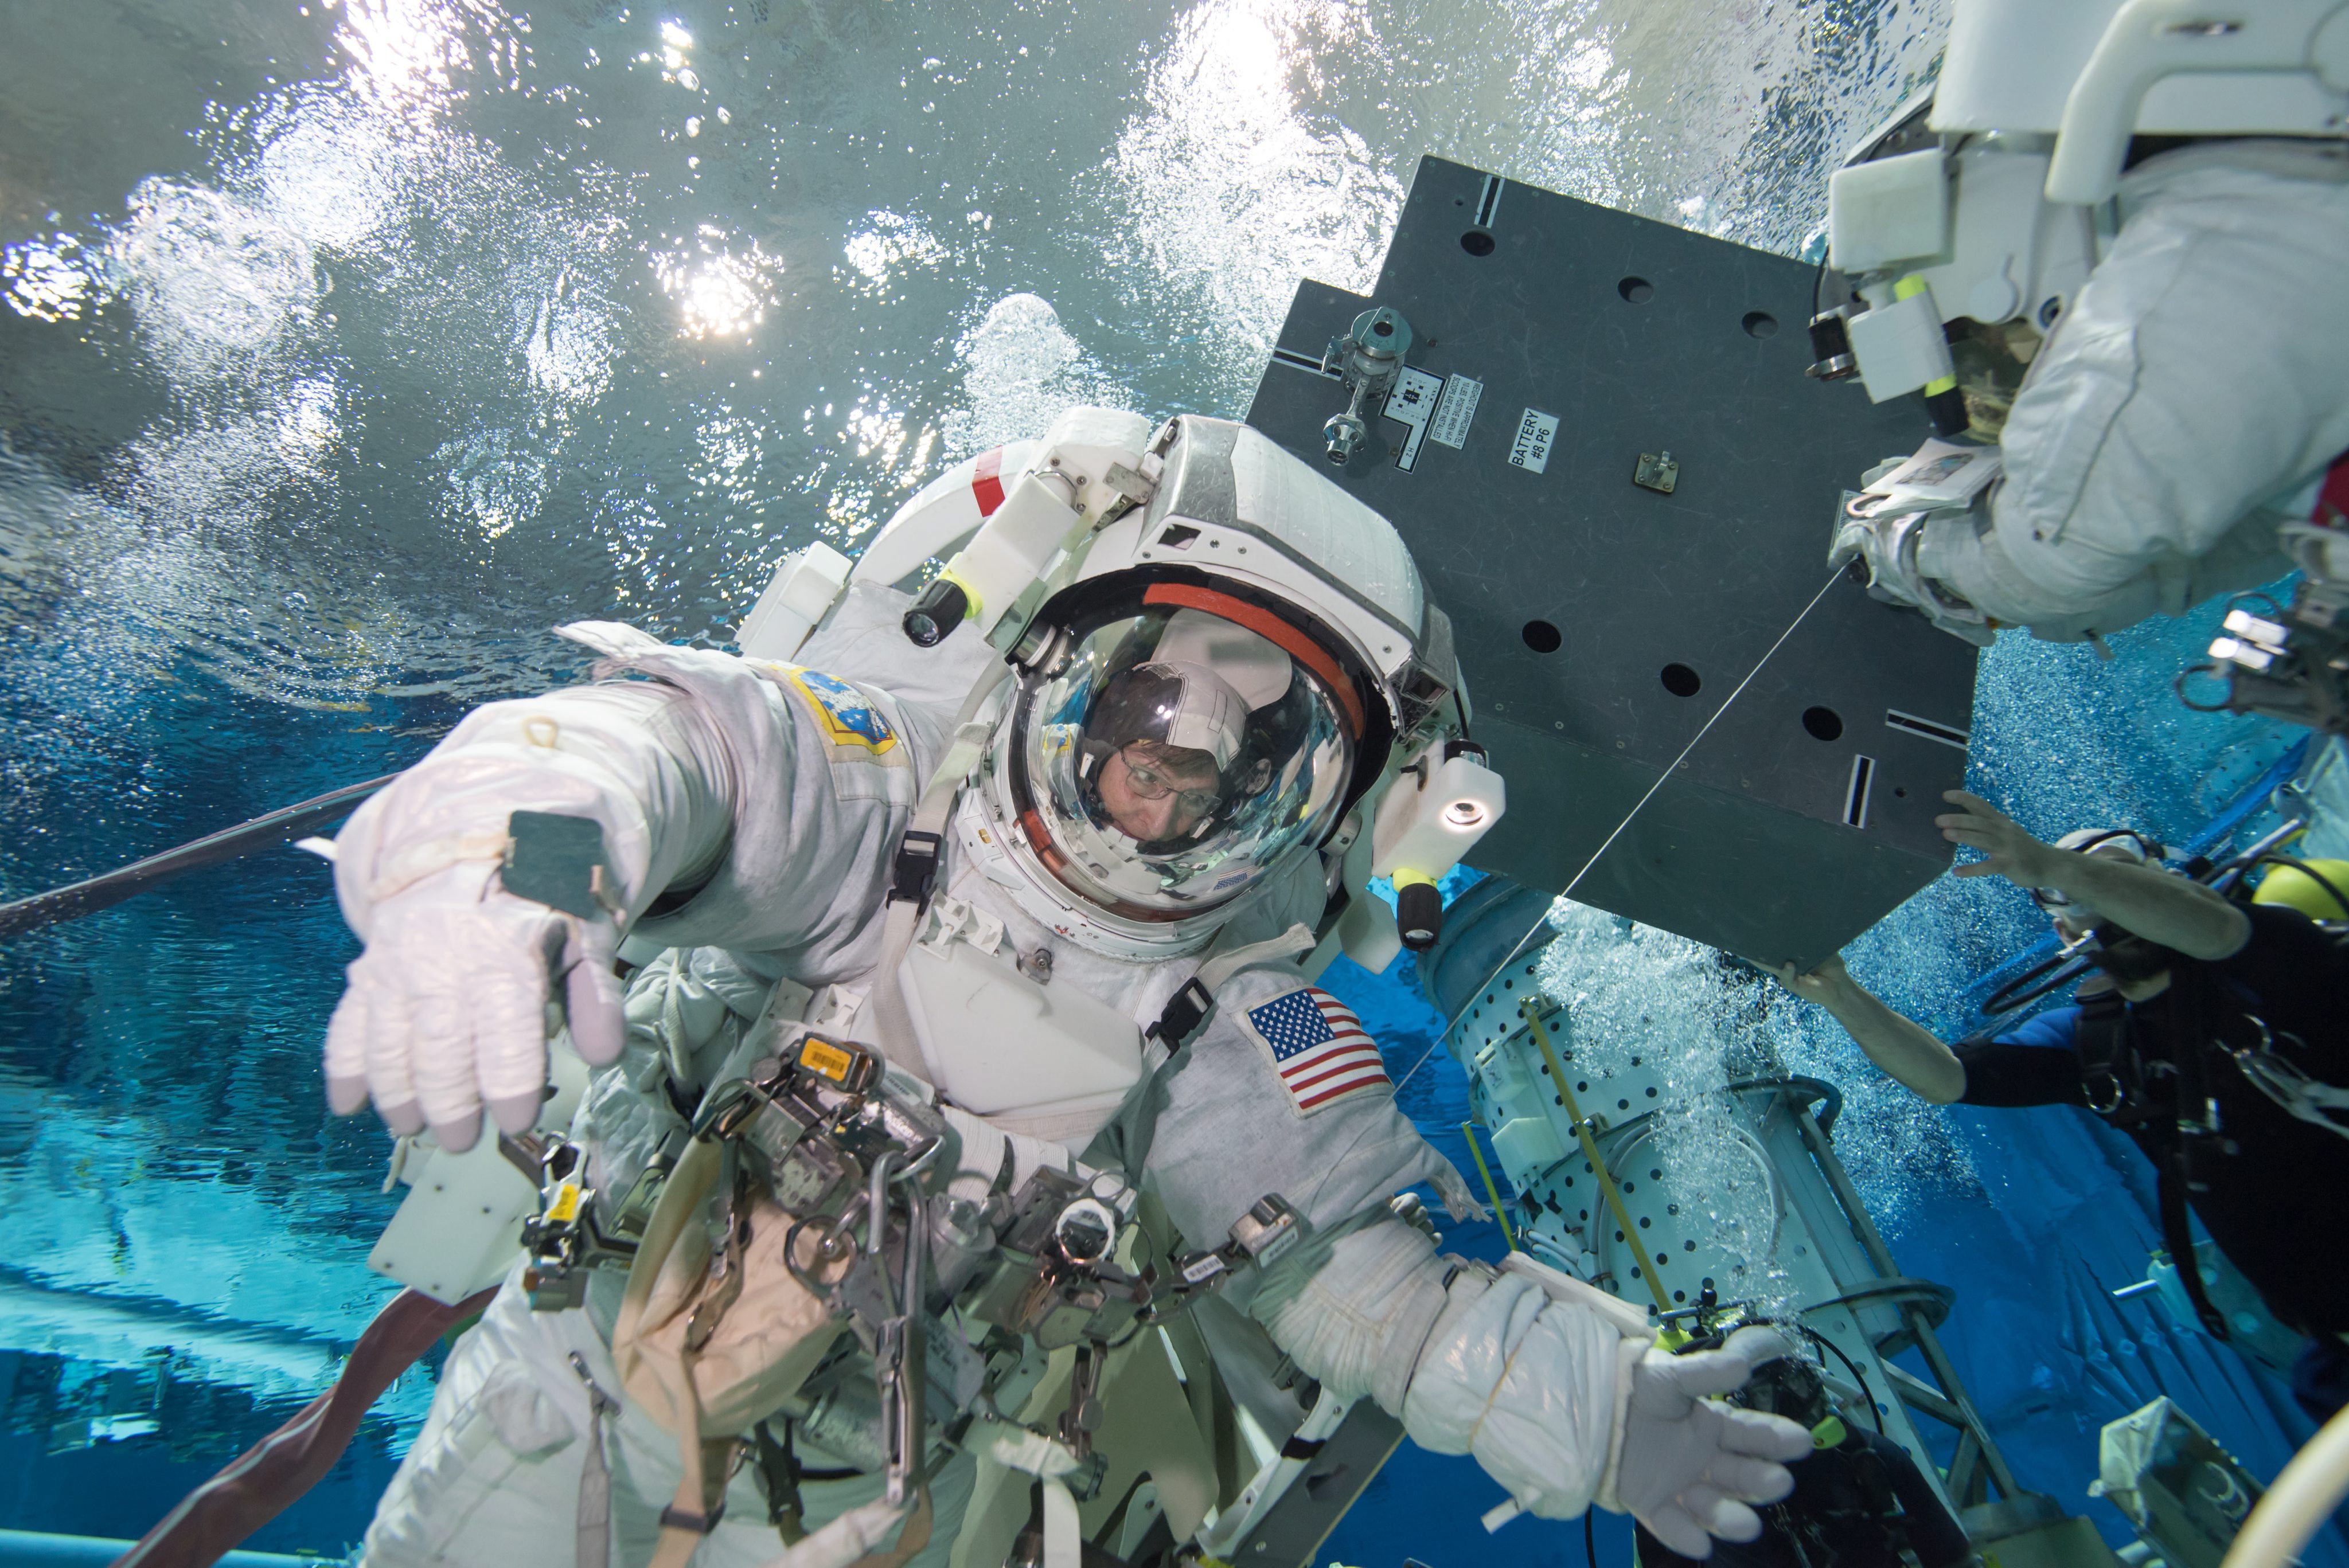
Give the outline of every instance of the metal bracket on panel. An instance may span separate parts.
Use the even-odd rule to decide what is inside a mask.
[[[1374,410],[1391,413],[1389,394],[1401,392],[1402,377],[1413,375],[1402,364],[1414,341],[1409,323],[1392,307],[1378,306],[1360,314],[1346,335],[1330,340],[1322,361],[1323,372],[1341,377],[1352,394],[1347,410],[1330,418],[1322,428],[1329,461],[1342,468],[1370,439],[1369,416]],[[1413,427],[1412,445],[1414,449],[1426,424],[1424,410]],[[1413,386],[1413,405],[1428,397],[1429,388]],[[1441,379],[1422,375],[1418,380],[1440,387]]]

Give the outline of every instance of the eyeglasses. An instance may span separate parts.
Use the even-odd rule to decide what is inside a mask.
[[[1164,769],[1146,759],[1146,754],[1136,755],[1141,743],[1135,742],[1120,748],[1118,754],[1127,771],[1130,792],[1142,799],[1157,800],[1174,796],[1181,809],[1196,818],[1204,818],[1215,812],[1222,803],[1220,792],[1179,787]]]

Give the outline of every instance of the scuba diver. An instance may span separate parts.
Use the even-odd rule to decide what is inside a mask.
[[[1826,1007],[1879,1068],[1929,1101],[1998,1107],[2079,1105],[2129,1137],[2156,1165],[2163,1240],[2199,1315],[2217,1337],[2228,1335],[2195,1266],[2189,1210],[2280,1321],[2311,1340],[2292,1371],[2295,1398],[2320,1420],[2349,1400],[2349,1261],[2334,1247],[2311,1244],[2305,1229],[2313,1199],[2349,1181],[2349,1031],[2340,1000],[2349,986],[2349,949],[2309,912],[2349,916],[2322,862],[2279,865],[2249,904],[2160,866],[2161,846],[2128,830],[2085,830],[2046,845],[1978,797],[1954,790],[1943,797],[1961,810],[1937,819],[1947,839],[1984,854],[1954,875],[2000,875],[2030,892],[2064,939],[2102,972],[2079,987],[2077,1004],[2044,1013],[1993,1038],[1950,1047],[1857,985],[1837,958],[1806,975],[1780,971],[1788,989]]]
[[[2340,131],[2349,102],[2349,15],[2337,0],[2262,0],[2231,8],[2224,24],[2188,25],[2147,0],[2103,0],[2053,8],[2026,0],[1958,0],[1938,81],[1861,144],[1830,180],[1827,263],[1851,285],[1847,300],[1814,321],[1815,377],[1859,377],[1874,402],[1923,389],[1939,431],[1994,442],[2001,472],[1958,493],[1917,482],[1946,443],[1869,472],[1837,520],[1830,559],[1863,563],[1877,598],[1915,607],[1945,631],[1986,647],[1997,625],[2025,625],[2041,638],[2080,642],[2302,569],[2313,583],[2349,592],[2349,294],[2341,287],[2340,257],[2349,252],[2349,151]]]
[[[1164,1511],[1158,1555],[1256,1502],[1231,1482],[1234,1410],[1219,1386],[1302,1387],[1316,1415],[1371,1398],[1426,1449],[1473,1455],[1531,1513],[1627,1511],[1687,1556],[1754,1533],[1811,1441],[1799,1426],[1716,1401],[1785,1346],[1759,1329],[1698,1357],[1662,1355],[1640,1315],[1595,1288],[1521,1259],[1498,1270],[1443,1254],[1390,1197],[1423,1181],[1467,1214],[1467,1186],[1399,1110],[1374,1041],[1299,961],[1356,926],[1379,855],[1437,876],[1496,814],[1444,781],[1481,772],[1446,624],[1388,521],[1243,424],[1072,409],[1042,441],[968,461],[916,497],[864,554],[943,555],[950,512],[978,532],[917,602],[879,573],[828,590],[783,658],[672,646],[614,623],[562,629],[601,656],[593,685],[483,707],[352,818],[336,841],[337,898],[364,944],[325,1043],[330,1102],[459,1151],[483,1134],[541,1158],[547,1196],[522,1262],[442,1368],[430,1416],[377,1511],[368,1563],[763,1563],[782,1547],[794,1568],[1101,1561],[1145,1470]],[[574,1117],[550,1113],[550,1029],[596,1070]],[[1309,1424],[1260,1474],[1285,1481],[1330,1432]]]
[[[1906,1449],[1880,1432],[1847,1421],[1816,1366],[1791,1355],[1759,1367],[1733,1402],[1789,1418],[1811,1432],[1817,1450],[1795,1470],[1795,1488],[1787,1497],[1761,1510],[1763,1533],[1752,1542],[1717,1544],[1710,1561],[1719,1568],[1958,1568],[1973,1555],[1970,1540]],[[1689,1568],[1691,1561],[1667,1547],[1642,1526],[1634,1526],[1640,1568]],[[1719,1343],[1716,1336],[1692,1342],[1700,1346]]]

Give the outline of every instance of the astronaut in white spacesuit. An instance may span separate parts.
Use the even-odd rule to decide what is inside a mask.
[[[1307,1239],[1277,1260],[1234,1257],[1227,1294],[1331,1402],[1374,1398],[1424,1448],[1473,1454],[1526,1511],[1557,1519],[1596,1505],[1632,1513],[1684,1554],[1753,1534],[1811,1439],[1795,1425],[1715,1401],[1782,1346],[1759,1328],[1717,1353],[1673,1357],[1619,1299],[1522,1259],[1500,1271],[1444,1256],[1388,1200],[1422,1181],[1467,1212],[1466,1185],[1399,1111],[1373,1042],[1296,962],[1326,942],[1384,850],[1438,874],[1501,803],[1444,781],[1477,776],[1447,628],[1390,524],[1245,425],[1072,409],[1047,437],[965,464],[917,497],[865,554],[908,568],[977,528],[948,570],[961,624],[920,647],[902,626],[910,602],[879,568],[802,609],[781,660],[670,646],[616,624],[564,629],[602,655],[597,684],[485,707],[356,815],[338,839],[337,895],[364,947],[326,1044],[331,1101],[462,1150],[486,1113],[508,1135],[530,1129],[547,1093],[550,995],[597,1078],[574,1126],[599,1194],[624,1193],[720,1086],[770,1072],[795,1041],[844,1040],[885,1058],[891,1091],[951,1127],[923,1182],[967,1216],[1044,1168],[1109,1206],[1112,1228],[1158,1214],[1193,1254],[1286,1207]],[[370,1563],[765,1563],[780,1547],[750,1468],[726,1483],[726,1430],[698,1498],[682,1448],[613,1348],[646,1320],[637,1280],[596,1270],[578,1308],[534,1311],[520,1270],[447,1362],[429,1422],[386,1496],[367,1541]],[[1050,1429],[1022,1429],[996,1362],[965,1412],[931,1408],[924,1527],[888,1555],[885,1479],[811,1418],[796,1429],[799,1491],[800,1563],[901,1560],[994,1568],[1029,1517],[1025,1474],[1008,1513],[986,1493],[1009,1466],[1050,1481],[1071,1467]],[[517,895],[521,810],[585,820],[602,835],[584,915]],[[612,963],[621,935],[648,962],[622,1006]],[[1165,1475],[1159,1491],[1178,1541],[1203,1522]],[[1048,1501],[1045,1561],[1074,1563]]]
[[[1891,495],[1885,469],[1837,522],[1833,558],[1865,562],[1877,596],[1916,607],[1949,632],[1986,646],[1997,624],[2021,625],[2049,640],[2083,641],[2276,578],[2292,568],[2349,583],[2349,466],[2334,467],[2349,448],[2349,10],[2337,0],[2251,0],[2216,20],[2162,0],[2093,0],[2057,7],[2020,0],[1959,0],[1939,81],[1865,142],[1831,181],[1828,260],[1861,297],[1815,322],[1816,376],[1859,376],[1875,401],[1923,390],[1944,433],[1996,437],[2003,475],[1969,494]]]

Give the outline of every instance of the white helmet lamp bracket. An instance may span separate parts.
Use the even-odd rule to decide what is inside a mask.
[[[1379,803],[1372,828],[1371,875],[1391,877],[1396,891],[1396,914],[1402,945],[1419,953],[1433,947],[1441,934],[1443,905],[1437,883],[1457,865],[1506,811],[1504,779],[1490,769],[1484,748],[1466,739],[1455,738],[1427,745],[1403,769]]]
[[[1923,390],[1946,436],[1961,410],[1945,346],[1932,329],[1962,319],[1991,325],[2020,321],[2047,332],[2090,274],[2118,222],[2112,204],[2132,136],[2342,136],[2349,127],[2349,0],[2249,0],[2215,13],[2203,0],[2095,0],[2054,7],[2036,0],[1959,0],[1939,79],[1869,135],[1829,180],[1828,257],[1865,308],[1827,309],[1813,324],[1816,376],[1830,380],[1857,374],[1874,402]]]
[[[1047,433],[1024,470],[996,476],[996,503],[982,508],[980,522],[905,616],[905,634],[919,645],[933,646],[966,620],[976,622],[979,634],[1003,651],[1013,649],[1070,558],[1081,553],[1086,534],[1146,499],[1155,486],[1143,450],[1152,433],[1148,419],[1135,413],[1081,405],[1064,412]],[[958,519],[963,505],[950,486],[943,500]]]
[[[1857,374],[1873,403],[1923,391],[1940,435],[1955,435],[1966,423],[1949,345],[1950,324],[1969,321],[1993,326],[2022,320],[2043,332],[2052,327],[2094,268],[2098,253],[2095,216],[2088,208],[2052,206],[2040,193],[2049,158],[2028,139],[1973,138],[1952,151],[1931,146],[1851,162],[1830,177],[1828,263],[1847,278],[1863,308],[1839,307],[1814,320],[1815,375],[1830,380]]]

